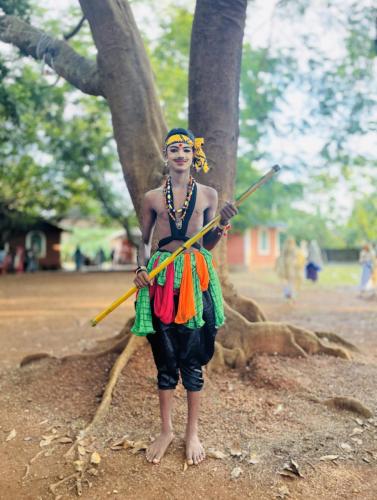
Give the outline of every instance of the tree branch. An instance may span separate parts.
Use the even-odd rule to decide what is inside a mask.
[[[53,37],[23,21],[14,16],[0,16],[0,41],[17,46],[23,54],[31,56],[37,60],[43,60],[59,75],[83,92],[92,95],[105,95],[100,84],[100,80],[96,62],[88,60],[75,52],[65,41],[59,40]]]

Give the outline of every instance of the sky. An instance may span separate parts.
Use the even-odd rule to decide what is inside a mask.
[[[342,40],[337,30],[326,21],[326,7],[327,3],[322,0],[316,0],[318,4],[324,5],[324,9],[311,10],[304,20],[295,21],[291,18],[286,20],[277,14],[280,2],[276,0],[255,0],[249,3],[247,21],[244,39],[255,47],[276,47],[295,46],[300,48],[298,63],[304,67],[307,63],[309,56],[303,48],[299,47],[300,41],[299,35],[310,27],[310,31],[319,49],[327,50],[330,46],[333,57],[339,57],[343,52]],[[278,135],[270,134],[265,138],[265,148],[269,151],[272,163],[287,164],[294,161],[294,156],[299,156],[308,167],[308,173],[311,166],[318,164],[319,152],[323,143],[323,138],[313,132],[305,135],[289,134],[283,137]],[[289,94],[285,96],[287,101],[284,111],[279,118],[283,127],[285,121],[300,120],[306,110],[307,98],[302,89],[290,89]],[[355,195],[349,192],[348,186],[344,179],[339,178],[339,182],[332,195],[336,201],[336,210],[341,218],[346,219],[352,207],[350,199]],[[39,6],[48,9],[54,18],[61,19],[64,26],[64,13],[69,6],[78,6],[77,0],[40,0]],[[149,29],[159,35],[150,12],[140,2],[134,2],[133,7],[134,15],[139,23],[147,24]],[[301,208],[305,208],[310,211],[315,211],[319,201],[325,208],[329,201],[327,195],[317,195],[307,197]],[[160,9],[167,8],[180,2],[194,7],[195,2],[191,0],[160,0],[159,5]],[[282,180],[289,181],[296,180],[298,173],[287,169],[281,176]],[[371,137],[367,137],[364,141],[357,141],[355,148],[370,150]],[[370,187],[360,179],[359,192],[367,192]],[[258,166],[262,172],[271,165],[265,160],[261,160]],[[300,172],[301,180],[305,180],[305,172]],[[368,2],[373,0],[362,0]]]

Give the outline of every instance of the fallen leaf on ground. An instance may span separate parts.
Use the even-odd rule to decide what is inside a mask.
[[[9,441],[15,438],[17,433],[15,429],[12,429],[6,438],[6,441]]]
[[[363,457],[362,460],[367,463],[369,464],[370,462],[369,458],[367,457]]]
[[[297,475],[291,471],[286,469],[281,469],[283,470],[278,471],[278,474],[282,476],[287,477],[294,479],[298,478],[297,477]]]
[[[365,430],[358,427],[355,427],[352,431],[350,435],[351,437],[357,435],[362,434],[364,431]]]
[[[188,469],[188,465],[186,460],[183,465],[183,472],[184,472]]]
[[[360,445],[364,442],[360,439],[355,437],[352,437],[351,440],[357,444]]]
[[[289,463],[285,463],[282,470],[278,472],[281,475],[288,477],[296,478],[297,477],[303,477],[299,469],[299,465],[298,464],[295,460],[291,459],[290,459]]]
[[[111,447],[122,446],[123,448],[123,444],[127,441],[129,442],[127,438],[128,438],[128,435],[126,435],[119,439],[118,439],[111,444]]]
[[[352,452],[353,450],[351,446],[347,443],[342,443],[340,444],[340,448],[341,448],[348,453]]]
[[[258,464],[260,460],[259,459],[255,454],[251,453],[248,458],[247,461],[248,463],[253,465]]]
[[[207,456],[211,458],[219,459],[223,459],[227,458],[227,455],[221,451],[210,448],[207,452]]]
[[[97,476],[98,474],[98,470],[94,468],[90,468],[88,471],[89,474],[93,476]]]
[[[234,479],[238,479],[239,477],[242,473],[243,472],[241,468],[239,467],[235,467],[231,472],[231,478]]]
[[[122,445],[117,445],[119,446],[112,446],[109,448],[113,451],[118,451],[124,449]]]
[[[241,457],[242,455],[242,451],[240,447],[236,445],[230,448],[230,453],[232,457]]]
[[[281,486],[280,488],[279,486],[278,492],[276,496],[276,497],[280,499],[284,499],[286,497],[290,495],[290,493],[289,489],[285,486]]]
[[[57,439],[58,436],[54,435],[55,434],[52,434],[48,435],[42,435],[42,439],[39,444],[40,448],[41,447],[49,446],[53,440]]]
[[[49,448],[46,452],[44,452],[43,456],[48,457],[52,455],[55,449],[55,447],[51,447],[53,448]]]
[[[274,411],[273,410],[273,414],[275,414],[275,415],[279,413],[283,410],[284,406],[283,408],[283,404],[278,404]]]
[[[144,441],[136,441],[133,446],[132,453],[135,454],[139,452],[139,451],[146,450],[148,447],[148,443],[147,443]]]
[[[78,445],[78,449],[77,447],[79,455],[84,456],[85,456],[86,452],[86,450],[82,445]]]
[[[68,443],[72,443],[74,441],[71,438],[67,437],[61,437],[58,441],[59,443],[64,444]]]
[[[326,456],[321,456],[319,460],[324,461],[333,461],[339,458],[339,455],[324,455]]]
[[[80,478],[76,479],[76,492],[79,497],[82,496],[82,483],[80,479],[78,479]]]
[[[81,472],[83,471],[84,461],[81,460],[77,460],[73,462],[74,467],[77,472]]]
[[[101,457],[98,452],[93,452],[90,458],[90,463],[93,464],[98,465],[100,463],[101,459]]]

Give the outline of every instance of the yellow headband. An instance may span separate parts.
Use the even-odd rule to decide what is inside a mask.
[[[206,156],[202,148],[204,142],[204,138],[197,138],[193,141],[189,136],[182,134],[174,134],[167,139],[165,143],[165,148],[174,143],[185,143],[192,147],[194,152],[194,157],[193,164],[197,172],[198,171],[203,170],[204,174],[208,172],[209,168],[207,161]]]

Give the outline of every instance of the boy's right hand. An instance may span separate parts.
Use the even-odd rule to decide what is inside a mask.
[[[138,289],[146,287],[150,285],[151,284],[148,275],[148,273],[144,271],[139,271],[141,272],[138,272],[134,280],[134,283],[135,285]]]

